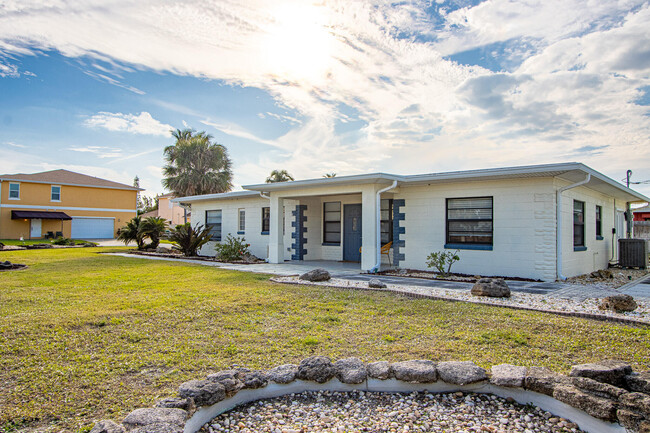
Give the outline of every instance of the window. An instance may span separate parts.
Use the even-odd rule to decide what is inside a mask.
[[[393,199],[381,199],[381,245],[384,245],[392,241],[393,237]]]
[[[9,199],[13,199],[17,200],[20,199],[20,184],[18,183],[10,183],[9,186]]]
[[[573,243],[574,247],[584,247],[585,245],[584,238],[585,240],[584,213],[584,207],[585,203],[581,201],[574,200],[573,213]]]
[[[263,207],[262,210],[262,234],[269,234],[270,228],[270,207]]]
[[[211,240],[214,241],[221,241],[222,229],[222,210],[207,210],[206,213],[206,227],[210,228]]]
[[[323,243],[331,245],[340,245],[341,239],[341,202],[326,202],[323,206]]]
[[[57,202],[61,200],[61,186],[53,186],[55,185],[51,186],[51,201],[57,201]]]
[[[493,243],[493,197],[477,197],[473,198],[455,198],[446,200],[446,218],[447,230],[446,240],[447,244],[457,244],[480,245],[491,246]]]
[[[599,241],[603,239],[602,234],[602,207],[600,206],[596,206],[595,211],[596,209],[596,237]]]
[[[238,219],[238,231],[240,232],[244,232],[245,230],[245,209],[239,209],[238,214],[239,218]]]

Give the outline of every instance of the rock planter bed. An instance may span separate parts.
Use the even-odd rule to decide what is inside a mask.
[[[424,431],[447,431],[459,422],[465,422],[462,431],[579,431],[598,433],[650,432],[650,372],[634,373],[628,364],[612,360],[573,366],[568,377],[541,367],[523,367],[504,364],[493,366],[489,372],[468,361],[435,362],[427,360],[415,360],[391,363],[382,361],[367,364],[354,357],[332,362],[328,357],[315,356],[302,360],[299,365],[285,364],[265,371],[239,368],[217,372],[204,379],[185,382],[179,387],[178,396],[162,399],[152,408],[135,409],[120,424],[107,420],[97,422],[90,433],[193,433],[197,431],[283,432],[332,431],[411,431],[410,425],[419,422],[441,427]],[[355,427],[333,430],[331,424],[372,422],[369,415],[388,425],[386,429],[369,430]],[[219,416],[250,402],[258,402],[228,415]],[[374,393],[402,393],[394,396],[378,395]],[[315,399],[319,405],[310,407],[309,401]],[[286,396],[283,400],[259,401]],[[308,428],[310,422],[320,424]],[[257,428],[254,424],[273,428]]]
[[[477,275],[462,274],[456,273],[451,273],[444,275],[431,271],[408,269],[402,269],[398,270],[390,269],[378,273],[378,275],[382,275],[394,277],[398,277],[415,278],[431,280],[448,281],[474,283],[484,277]],[[508,280],[519,281],[539,282],[542,280],[538,280],[515,277],[508,277],[492,276],[491,278],[499,278]]]
[[[8,261],[3,261],[5,262],[0,262],[0,272],[6,271],[10,271],[23,270],[28,268],[28,266],[23,264],[20,264],[12,263]]]
[[[643,325],[650,324],[650,302],[636,300],[637,308],[630,312],[618,312],[600,309],[601,300],[593,297],[582,301],[520,292],[511,292],[511,296],[502,298],[492,297],[481,297],[472,295],[469,290],[457,290],[434,287],[429,287],[389,284],[384,284],[385,288],[377,287],[371,287],[366,281],[355,281],[335,278],[325,281],[314,282],[301,279],[295,276],[273,277],[270,281],[286,284],[301,284],[357,290],[372,290],[385,291],[411,297],[478,303],[488,305],[546,312],[563,315],[629,323]]]
[[[165,251],[147,251],[131,250],[127,252],[130,254],[157,257],[177,259],[204,261],[238,264],[254,264],[265,263],[265,261],[253,256],[251,259],[245,260],[223,261],[211,256],[185,256],[181,253],[170,249],[165,249]]]

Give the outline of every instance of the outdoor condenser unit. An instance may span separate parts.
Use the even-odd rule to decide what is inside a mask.
[[[619,265],[623,267],[627,267],[648,268],[648,242],[643,239],[619,239]]]

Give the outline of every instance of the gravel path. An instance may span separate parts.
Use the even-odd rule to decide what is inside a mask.
[[[395,394],[364,392],[340,392],[321,391],[296,394],[246,404],[219,416],[203,427],[200,433],[233,432],[249,433],[260,432],[286,433],[329,432],[475,432],[521,432],[525,433],[542,432],[581,432],[577,425],[532,406],[523,406],[512,401],[489,395],[457,392],[450,394],[433,394],[424,392],[405,394]]]
[[[638,307],[634,312],[619,313],[599,310],[600,298],[590,298],[582,299],[553,297],[545,295],[532,294],[513,291],[510,298],[490,298],[473,296],[470,292],[471,286],[464,290],[392,284],[388,284],[386,289],[372,289],[376,290],[383,290],[398,293],[413,293],[460,301],[527,308],[548,312],[571,312],[595,314],[612,317],[631,319],[650,324],[650,302],[637,300]],[[313,285],[320,285],[356,289],[368,289],[368,282],[334,278],[324,282],[310,282],[294,277],[273,277],[272,281],[283,283]]]

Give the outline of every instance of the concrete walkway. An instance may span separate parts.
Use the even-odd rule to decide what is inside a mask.
[[[110,253],[111,255],[152,260],[178,261],[182,262],[247,272],[262,273],[280,276],[288,276],[299,275],[315,268],[325,268],[334,278],[353,281],[367,281],[376,278],[387,284],[449,289],[463,291],[469,291],[474,284],[470,283],[378,275],[362,274],[358,263],[327,261],[294,261],[277,264],[262,263],[246,265],[187,259],[177,259],[121,253]],[[639,300],[650,300],[650,275],[643,280],[639,280],[626,285],[618,289],[610,289],[600,288],[594,285],[576,285],[557,282],[535,282],[511,280],[506,281],[512,292],[517,292],[582,301],[589,298],[601,298],[621,293],[628,294]]]

